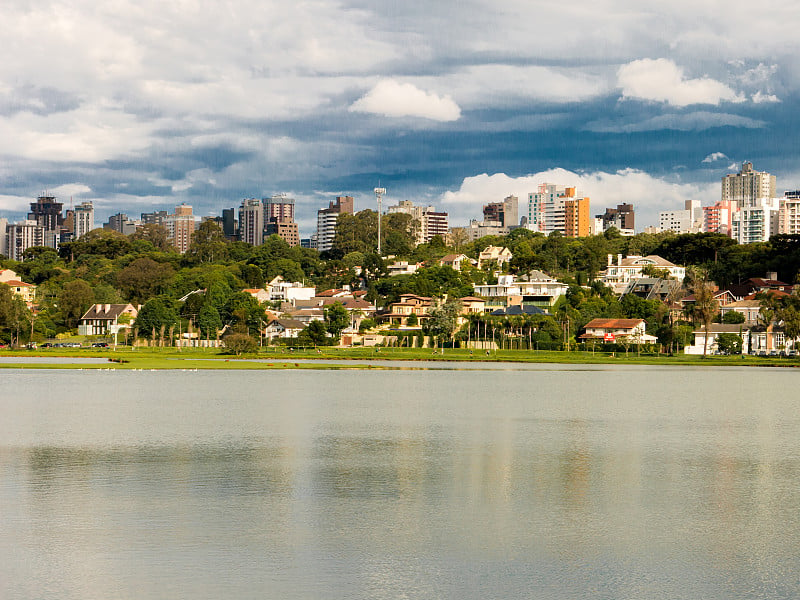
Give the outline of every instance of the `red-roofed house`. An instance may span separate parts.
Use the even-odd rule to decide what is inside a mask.
[[[643,319],[624,319],[596,318],[585,325],[585,333],[579,337],[583,340],[601,340],[613,342],[621,338],[632,340],[645,343],[655,341],[656,338],[645,333],[646,323]]]

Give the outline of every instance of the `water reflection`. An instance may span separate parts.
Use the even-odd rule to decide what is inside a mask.
[[[71,400],[53,397],[46,373],[25,380],[30,397],[23,403],[1,398],[0,441],[0,598],[174,597],[297,598],[566,598],[790,598],[799,595],[798,573],[800,426],[789,397],[763,398],[754,406],[744,379],[698,402],[691,389],[721,387],[713,372],[704,380],[653,383],[659,372],[625,371],[633,390],[626,395],[599,393],[598,373],[401,373],[297,373],[285,378],[270,373],[206,376],[157,375],[150,399],[138,386],[112,395],[87,396],[82,379],[64,379],[61,392]],[[773,386],[789,382],[767,374]]]

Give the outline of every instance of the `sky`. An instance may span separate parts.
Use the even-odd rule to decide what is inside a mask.
[[[341,193],[356,197],[356,209],[375,208],[374,186],[386,187],[385,206],[407,199],[449,211],[453,226],[481,216],[481,205],[515,193],[523,204],[539,182],[573,185],[591,198],[592,214],[622,202],[634,203],[638,230],[657,222],[658,211],[678,209],[687,198],[712,203],[720,197],[720,178],[748,159],[758,169],[777,175],[779,192],[800,187],[798,158],[800,79],[800,14],[792,2],[768,0],[758,3],[677,0],[649,8],[637,0],[550,1],[412,0],[274,1],[270,0],[105,2],[4,0],[0,15],[0,52],[9,59],[0,62],[0,217],[22,218],[37,196],[47,191],[67,204],[91,200],[99,222],[118,211],[133,216],[187,202],[197,215],[216,214],[246,198],[285,193],[295,198],[302,237],[313,233],[316,211]]]

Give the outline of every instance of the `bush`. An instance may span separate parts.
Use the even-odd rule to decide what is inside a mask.
[[[726,312],[722,319],[722,323],[729,324],[740,324],[745,322],[745,317],[742,313],[735,311]]]
[[[254,353],[258,347],[256,339],[249,335],[241,333],[234,333],[224,337],[223,340],[224,345],[228,352],[238,356],[244,353]]]

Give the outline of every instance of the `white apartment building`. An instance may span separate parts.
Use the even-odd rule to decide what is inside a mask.
[[[676,233],[695,233],[702,230],[703,222],[703,210],[701,206],[701,202],[697,200],[686,200],[684,210],[666,211],[659,212],[659,231],[672,231]]]
[[[94,212],[92,202],[84,202],[75,206],[73,214],[73,239],[78,239],[85,234],[94,229]]]
[[[318,210],[317,219],[317,249],[321,252],[327,251],[332,249],[336,231],[336,226],[340,213],[353,214],[354,208],[354,201],[353,197],[347,196],[337,196],[335,202],[330,202],[329,207]]]
[[[731,236],[741,244],[755,243],[768,241],[771,236],[779,232],[779,216],[780,198],[762,198],[753,206],[746,206],[741,208],[732,215],[732,229]]]
[[[7,226],[7,253],[8,258],[18,261],[22,261],[24,253],[30,247],[44,245],[45,229],[34,220],[25,220]]]

